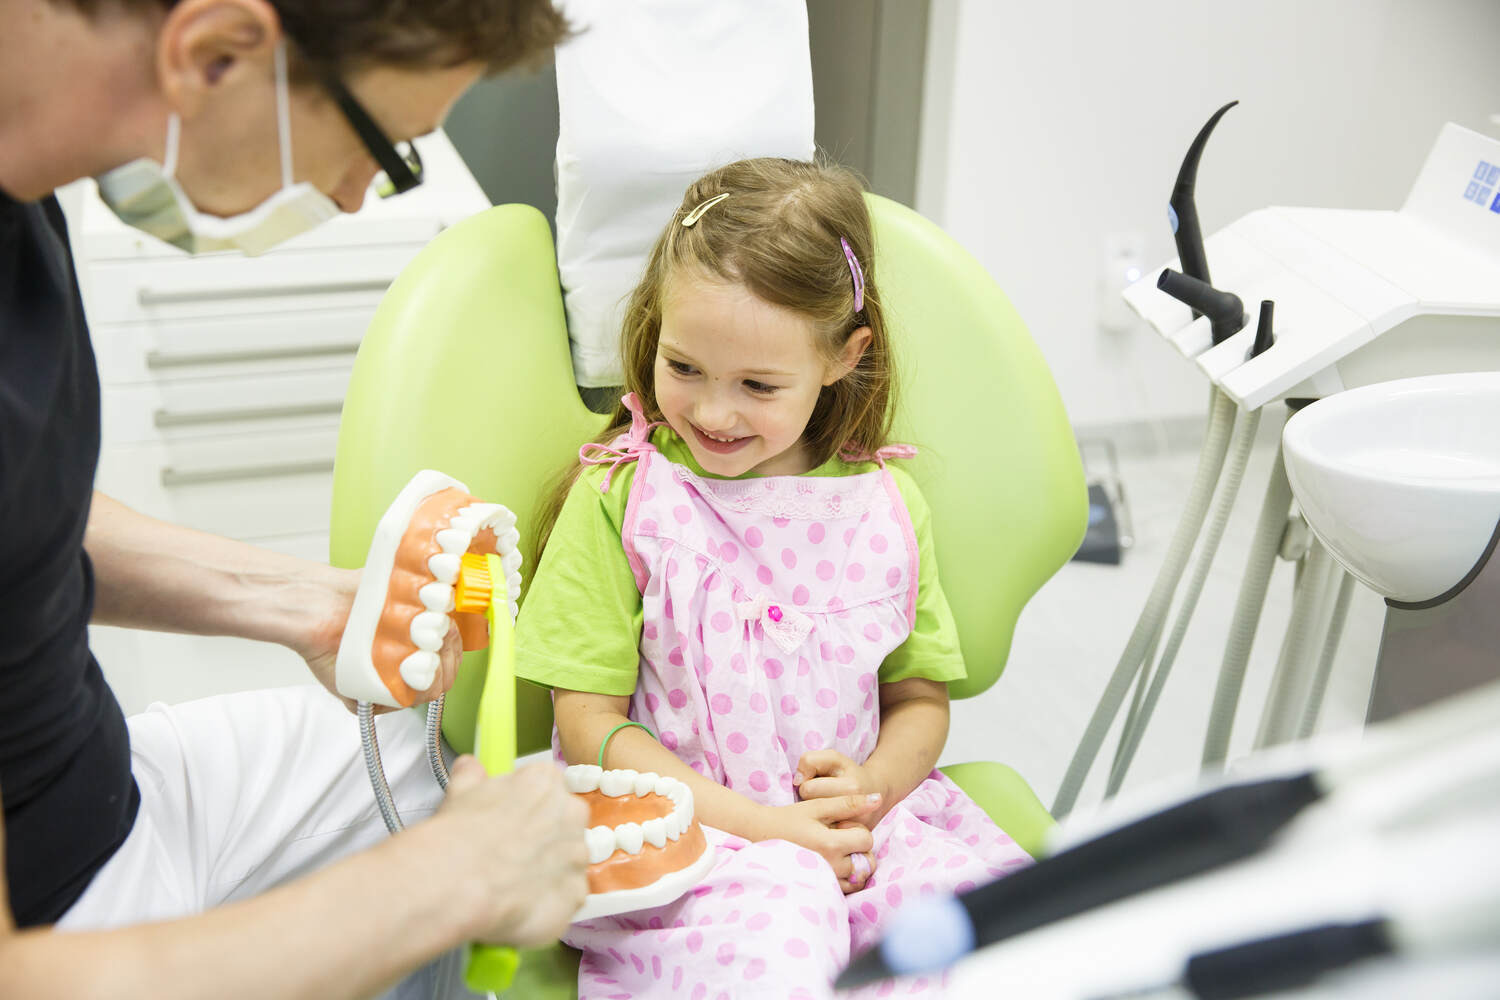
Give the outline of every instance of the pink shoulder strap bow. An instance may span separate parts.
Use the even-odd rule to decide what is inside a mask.
[[[912,459],[918,454],[917,447],[906,444],[893,444],[882,447],[872,453],[861,450],[851,444],[847,444],[839,451],[839,457],[848,463],[875,461],[883,470],[886,459]]]
[[[610,470],[606,474],[601,485],[601,493],[607,494],[614,473],[621,464],[639,459],[642,454],[655,448],[650,441],[650,430],[660,426],[665,426],[665,422],[647,422],[638,394],[630,393],[622,398],[622,402],[632,415],[631,428],[607,444],[589,441],[579,449],[579,460],[584,466],[599,465],[610,465]]]

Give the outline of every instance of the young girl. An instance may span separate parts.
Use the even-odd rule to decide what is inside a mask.
[[[717,863],[701,886],[669,906],[575,924],[565,940],[583,951],[579,997],[822,997],[849,956],[877,940],[881,921],[906,898],[972,887],[1026,863],[1025,854],[935,767],[949,725],[946,682],[965,676],[952,616],[938,581],[927,508],[913,480],[885,460],[913,452],[888,445],[892,390],[889,343],[874,276],[871,228],[860,185],[840,167],[761,158],[733,163],[695,182],[656,245],[629,304],[623,340],[627,391],[610,432],[581,451],[581,470],[562,500],[518,625],[520,674],[554,689],[557,747],[567,761],[670,775],[688,782]]]

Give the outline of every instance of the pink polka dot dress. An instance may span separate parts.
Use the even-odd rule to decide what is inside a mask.
[[[879,736],[878,670],[912,630],[917,594],[918,548],[910,516],[891,472],[882,466],[858,475],[712,479],[666,459],[649,441],[643,419],[611,449],[639,462],[631,483],[622,542],[645,608],[638,679],[629,714],[696,771],[763,804],[780,807],[798,801],[791,778],[806,751],[831,748],[863,763]],[[865,888],[845,897],[830,866],[812,851],[781,840],[754,843],[705,827],[717,863],[701,886],[671,905],[573,925],[565,941],[583,951],[578,995],[589,1000],[668,996],[695,1000],[749,997],[831,997],[831,981],[852,954],[876,941],[882,921],[906,899],[972,887],[1027,863],[1030,859],[954,784],[937,770],[888,813],[874,830],[876,870]],[[887,984],[869,991],[936,994],[939,982]]]

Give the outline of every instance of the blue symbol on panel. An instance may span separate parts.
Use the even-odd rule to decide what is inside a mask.
[[[1486,180],[1491,165],[1485,161],[1480,161],[1473,176],[1475,180],[1482,182]]]
[[[1491,165],[1484,182],[1492,186],[1500,182],[1500,165]]]
[[[1464,195],[1465,200],[1476,201],[1482,204],[1483,200],[1479,193],[1481,189],[1479,183],[1471,181],[1468,185]]]
[[[1497,193],[1495,198],[1490,207],[1490,211],[1495,213],[1500,214],[1500,193]]]

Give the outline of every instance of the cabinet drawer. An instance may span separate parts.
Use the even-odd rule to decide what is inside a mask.
[[[103,448],[107,450],[122,446],[218,436],[306,430],[316,432],[336,427],[350,376],[348,368],[250,377],[183,379],[112,388],[102,394]]]
[[[102,384],[107,387],[190,377],[205,377],[349,367],[375,310],[371,307],[291,313],[192,319],[132,324],[100,324],[92,327],[91,334]]]
[[[100,490],[149,515],[220,535],[249,540],[326,531],[331,505],[333,459],[337,438],[336,422],[322,428],[250,435],[207,437],[109,448],[102,452],[96,484]]]
[[[421,248],[420,243],[394,246],[352,247],[331,252],[290,253],[250,258],[235,255],[155,260],[148,266],[122,261],[98,262],[89,268],[89,320],[94,324],[122,323],[354,307],[373,308],[396,276]]]
[[[395,207],[403,211],[417,210],[417,214],[406,217],[395,215],[380,217],[378,213],[390,210],[388,204],[372,198],[366,200],[366,208],[355,215],[341,215],[276,247],[265,256],[279,257],[316,250],[342,249],[352,245],[365,245],[411,243],[426,244],[444,228],[444,218],[433,212],[421,213],[419,205],[409,204]],[[82,237],[89,259],[96,261],[122,260],[154,264],[160,260],[186,260],[191,256],[178,248],[118,222],[98,198],[97,189],[91,187],[84,196],[86,214]],[[236,250],[194,256],[198,261],[227,257],[244,259]],[[452,213],[454,222],[488,205],[482,204],[463,213]]]

